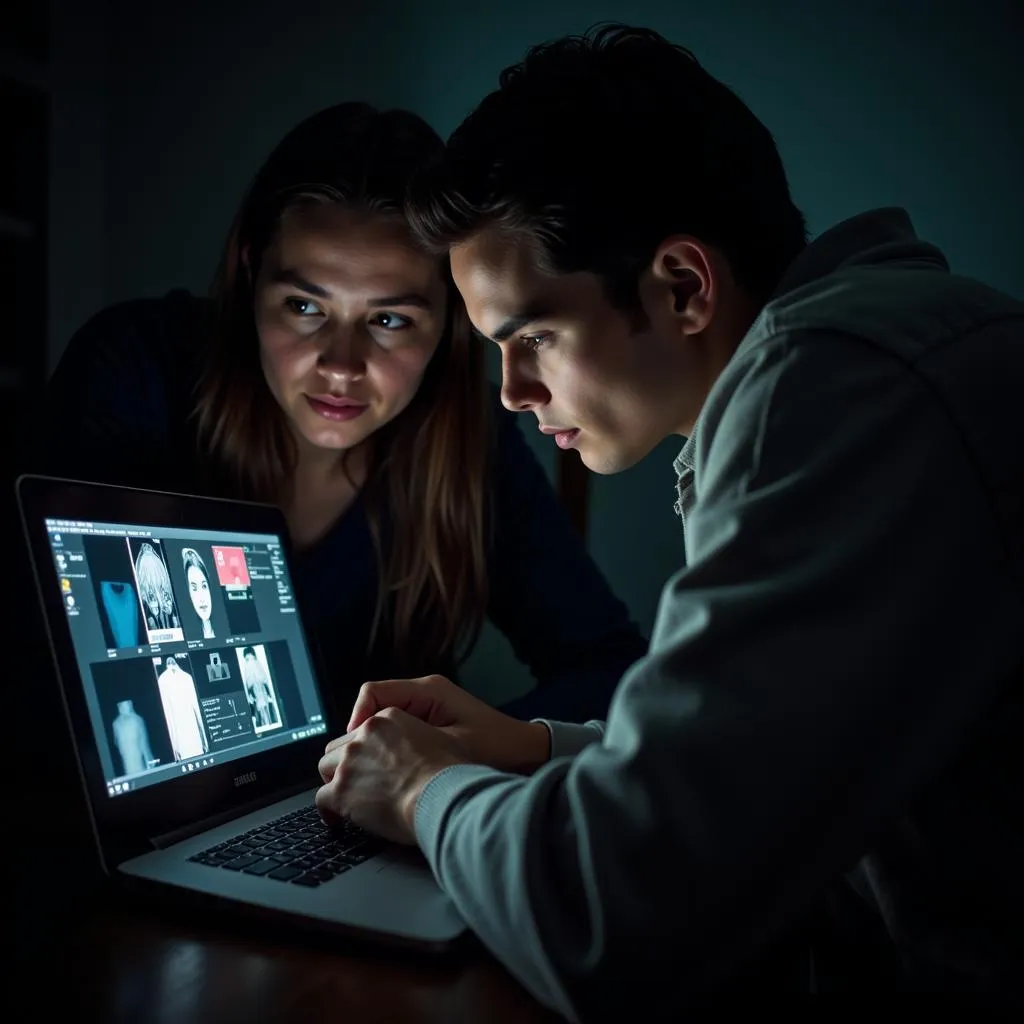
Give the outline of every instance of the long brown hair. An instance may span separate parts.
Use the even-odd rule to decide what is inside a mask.
[[[482,352],[471,336],[467,315],[449,276],[449,314],[444,333],[414,399],[402,413],[367,439],[368,470],[362,491],[378,563],[378,599],[369,644],[384,641],[395,651],[395,671],[414,671],[472,647],[482,625],[487,601],[488,487],[492,430]],[[228,477],[230,491],[243,498],[281,504],[289,491],[296,465],[297,448],[284,413],[270,391],[260,365],[251,282],[285,210],[299,202],[335,203],[376,215],[402,218],[407,187],[414,172],[443,149],[442,139],[418,115],[402,110],[379,111],[364,103],[345,103],[324,110],[298,125],[277,146],[251,184],[232,226],[213,288],[214,310],[204,372],[199,383],[196,411],[200,443],[214,473]]]

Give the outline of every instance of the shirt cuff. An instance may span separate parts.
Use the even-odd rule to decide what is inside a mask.
[[[415,837],[419,846],[433,866],[435,853],[450,809],[458,800],[486,782],[503,780],[512,777],[495,769],[481,765],[457,764],[444,768],[427,783],[417,800],[413,821]]]
[[[427,783],[417,800],[413,821],[413,828],[418,845],[432,863],[450,808],[463,797],[494,784],[514,780],[522,781],[522,776],[481,765],[459,764],[445,767]],[[547,727],[550,739],[549,761],[561,757],[572,757],[602,738],[605,724],[597,720],[582,724],[533,719]]]
[[[549,760],[565,756],[575,756],[591,744],[600,740],[603,734],[603,724],[595,721],[582,724],[561,722],[544,719],[533,719],[532,721],[541,723],[548,729],[550,740],[550,753]]]

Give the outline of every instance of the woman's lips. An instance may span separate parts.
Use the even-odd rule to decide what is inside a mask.
[[[367,404],[355,402],[351,399],[326,395],[320,396],[304,395],[307,401],[315,412],[325,418],[334,421],[345,421],[353,419],[360,415],[368,408]]]

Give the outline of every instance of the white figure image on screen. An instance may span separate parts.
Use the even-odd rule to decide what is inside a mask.
[[[145,607],[148,628],[152,630],[176,628],[180,625],[174,612],[174,603],[170,577],[164,562],[153,546],[147,541],[140,546],[135,563],[135,572],[140,594]]]
[[[180,761],[199,756],[209,751],[209,744],[192,676],[181,668],[174,656],[168,655],[164,662],[164,670],[158,675],[158,685],[175,759]],[[155,658],[153,663],[159,669],[160,659]]]
[[[244,688],[252,710],[254,728],[257,734],[281,727],[282,722],[272,682],[266,666],[254,647],[246,647],[241,650],[241,671]]]
[[[189,596],[196,614],[201,621],[203,639],[216,638],[212,623],[212,600],[209,574],[202,558],[194,548],[189,547],[182,550],[182,557]]]
[[[144,719],[135,711],[133,701],[126,699],[117,702],[118,714],[112,722],[114,741],[122,762],[122,775],[129,776],[142,773],[155,765],[156,761],[151,748],[148,732]]]

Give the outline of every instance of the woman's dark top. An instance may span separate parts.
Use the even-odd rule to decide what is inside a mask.
[[[510,414],[496,402],[498,422],[492,476],[494,538],[488,561],[490,595],[487,614],[537,680],[537,688],[502,709],[522,718],[540,716],[569,721],[605,718],[612,693],[625,670],[646,652],[646,643],[596,567]],[[28,468],[36,472],[186,493],[205,492],[192,415],[209,303],[178,290],[161,299],[132,301],[99,312],[73,337],[48,386],[45,399],[52,424]],[[367,651],[378,588],[376,559],[363,503],[359,497],[318,543],[293,555],[293,573],[306,618],[319,648],[325,684],[344,715],[365,680],[388,678],[397,674],[386,641]],[[442,664],[423,664],[414,675],[437,672],[456,678],[453,657]]]

